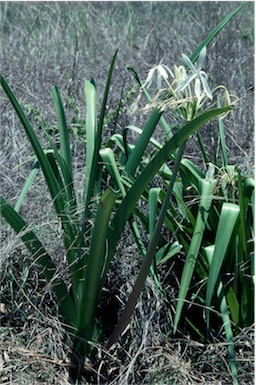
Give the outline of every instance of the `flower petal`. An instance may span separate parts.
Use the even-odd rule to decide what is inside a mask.
[[[173,79],[174,77],[174,75],[170,68],[166,65],[163,65],[163,66],[170,75]]]
[[[148,75],[144,84],[143,85],[144,89],[147,85],[149,87],[151,85],[153,76],[155,71],[156,71],[156,67],[154,67],[150,69],[148,73]]]
[[[182,57],[184,62],[186,66],[194,72],[197,72],[197,69],[196,68],[189,58],[190,57],[188,57],[184,54],[182,54]]]
[[[168,74],[163,65],[159,64],[157,67],[157,70],[158,72],[164,79],[168,79]]]
[[[181,82],[175,90],[175,92],[180,92],[184,90],[193,80],[197,75],[196,74],[192,74],[188,76],[185,80]]]
[[[213,98],[213,96],[208,84],[206,79],[204,79],[206,78],[202,76],[200,77],[203,87],[204,91],[208,98],[212,100]]]
[[[160,70],[157,74],[157,88],[160,90],[161,89],[163,76],[161,75]],[[167,77],[168,79],[168,76]]]
[[[199,78],[196,78],[195,81],[195,86],[194,91],[195,89],[195,94],[198,100],[200,100],[201,96],[201,83]]]

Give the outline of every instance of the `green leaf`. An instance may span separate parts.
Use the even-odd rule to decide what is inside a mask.
[[[239,6],[233,11],[224,18],[207,36],[198,47],[190,57],[191,62],[195,62],[203,48],[209,45],[209,44],[216,36],[225,26],[242,8],[245,4],[242,4]]]
[[[176,240],[173,244],[167,244],[157,251],[156,256],[156,262],[157,266],[158,266],[165,263],[166,262],[180,251],[182,247]]]
[[[183,307],[184,301],[186,298],[187,292],[190,286],[191,280],[195,267],[200,249],[203,236],[213,198],[213,190],[216,185],[217,181],[216,179],[207,180],[205,179],[201,179],[200,182],[201,187],[200,190],[201,199],[198,211],[196,222],[194,229],[193,234],[186,257],[185,264],[182,273],[180,288],[178,296],[178,301],[175,314],[174,325],[174,329],[173,333],[176,333],[178,324],[180,319]]]
[[[219,276],[222,263],[227,252],[230,243],[233,236],[236,223],[239,216],[240,209],[238,205],[230,203],[224,203],[221,210],[217,231],[216,235],[214,252],[212,262],[210,267],[208,280],[207,284],[206,301],[206,305],[209,309],[215,286]],[[207,309],[206,313],[207,325],[209,325],[209,310]]]
[[[53,99],[57,113],[58,119],[58,124],[60,136],[60,150],[67,167],[67,169],[72,179],[72,160],[69,141],[69,134],[63,105],[61,97],[58,89],[56,86],[52,86],[52,93]]]
[[[107,251],[108,247],[107,240],[107,234],[109,221],[115,201],[118,195],[117,193],[108,188],[100,199],[94,224],[90,246],[90,249],[88,257],[85,262],[86,264],[86,270],[84,267],[84,276],[80,283],[76,294],[79,298],[79,304],[78,309],[79,313],[76,325],[79,332],[85,335],[87,340],[91,340],[94,329],[96,312],[100,294],[101,287],[100,283],[105,267],[107,256]],[[82,349],[87,348],[82,345]],[[81,342],[78,342],[79,347]]]
[[[36,160],[33,165],[30,173],[22,189],[14,209],[18,214],[20,210],[26,196],[34,180],[38,173],[39,169],[39,164]]]
[[[117,188],[121,191],[123,198],[126,194],[126,191],[121,179],[121,178],[115,159],[114,153],[112,149],[108,147],[100,150],[100,155],[109,173],[114,180]]]
[[[197,137],[200,149],[204,163],[205,167],[209,162],[209,161],[206,151],[202,138],[199,131],[196,135]]]
[[[240,225],[238,231],[239,248],[238,255],[239,271],[241,290],[241,316],[243,325],[249,325],[253,322],[254,314],[254,308],[250,305],[253,301],[253,279],[251,269],[251,265],[250,258],[253,262],[253,257],[251,253],[250,254],[249,241],[253,238],[252,231],[253,225],[252,220],[249,220],[248,206],[250,201],[251,194],[254,189],[254,182],[246,179],[243,184],[241,174],[239,169],[238,172],[238,180],[237,184],[238,188],[238,199],[240,210]]]
[[[86,183],[84,197],[84,201],[85,207],[83,217],[83,222],[81,234],[81,239],[86,231],[88,225],[89,215],[89,207],[91,202],[91,198],[95,195],[95,188],[97,180],[98,175],[98,171],[99,153],[101,145],[102,137],[102,133],[104,118],[106,110],[106,106],[109,90],[115,62],[117,54],[117,49],[111,62],[111,63],[106,84],[103,99],[98,123],[93,155],[91,160],[90,167],[90,172],[89,181],[88,179],[84,182]]]
[[[76,203],[76,199],[74,189],[72,176],[69,171],[66,163],[64,159],[57,149],[57,148],[50,136],[46,131],[45,135],[49,142],[51,146],[57,163],[61,171],[61,175],[58,174],[58,178],[57,179],[62,182],[61,183],[61,190],[62,196],[65,192],[64,198],[65,202],[65,210],[68,210],[70,214],[71,213],[73,214],[77,208]],[[48,157],[49,159],[49,154]],[[58,169],[57,172],[58,173]]]
[[[84,201],[87,202],[89,201],[89,197],[87,198],[89,186],[89,181],[96,178],[94,176],[91,178],[91,174],[93,159],[94,154],[95,150],[97,131],[97,93],[95,84],[93,80],[89,81],[85,80],[85,85],[86,110],[86,161],[85,176],[84,197]]]
[[[220,118],[219,120],[218,118],[219,134],[220,141],[221,147],[221,161],[222,167],[226,167],[228,164],[228,159],[226,143],[225,136],[224,128],[223,124],[223,120]],[[220,107],[220,99],[218,96],[218,107]]]
[[[228,291],[227,292],[226,297],[228,304],[231,316],[233,321],[235,325],[239,325],[239,321],[240,307],[237,297],[232,287],[229,287]]]
[[[70,249],[73,244],[76,234],[71,223],[65,210],[65,204],[66,198],[63,189],[63,184],[56,164],[50,152],[45,153],[41,146],[39,141],[34,131],[20,105],[2,75],[1,78],[1,84],[19,117],[35,153],[36,156],[44,174],[45,180],[48,186],[56,212],[61,220],[64,232],[64,236],[65,246],[67,250],[71,250],[70,253],[72,256],[72,268],[74,269],[73,263],[75,259],[75,253],[73,252],[76,248]],[[72,283],[75,283],[74,279]]]
[[[204,176],[204,175],[200,169],[192,162],[188,159],[185,158],[181,160],[180,171],[184,188],[185,189],[188,187],[192,186],[197,192],[199,188],[199,182]]]
[[[224,291],[223,284],[218,276],[216,285],[217,287],[216,295],[218,302],[222,317],[223,325],[225,331],[226,337],[226,341],[228,345],[228,349],[230,361],[230,365],[232,374],[233,381],[233,385],[238,385],[237,370],[235,360],[235,352],[232,327],[231,321],[229,316],[227,300]],[[235,296],[231,289],[229,292],[229,302],[231,305],[232,313],[236,318],[238,312],[239,306]],[[215,245],[212,245],[205,248],[206,255],[211,268],[213,260],[215,249]]]
[[[139,165],[140,165],[142,157],[147,146],[153,133],[162,114],[159,110],[154,110],[149,119],[143,130],[143,131],[138,140],[135,147],[130,155],[125,167],[125,172],[131,175],[132,176],[134,176],[136,170]]]
[[[159,196],[161,189],[159,188],[151,188],[149,191],[149,234],[151,238],[155,227],[157,211],[158,202]]]

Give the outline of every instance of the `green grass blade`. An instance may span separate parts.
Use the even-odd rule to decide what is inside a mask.
[[[188,206],[184,201],[183,196],[183,185],[179,183],[175,183],[173,190],[173,195],[175,198],[178,205],[178,210],[183,219],[191,223],[192,227],[193,229],[195,225],[195,220],[194,216],[191,212]]]
[[[246,210],[248,206],[248,205],[253,203],[252,202],[253,198],[254,200],[254,196],[255,182],[253,178],[246,178],[243,183],[243,190],[238,192],[243,196],[244,200],[244,206]],[[253,215],[254,214],[254,210],[252,210]],[[252,205],[252,208],[254,208],[254,205]]]
[[[146,248],[145,246],[139,230],[139,228],[135,220],[134,220],[132,216],[129,220],[129,221],[134,238],[141,255],[144,259],[146,252]]]
[[[225,26],[242,8],[245,4],[242,4],[239,6],[233,11],[224,18],[207,36],[198,47],[190,57],[191,62],[195,62],[199,56],[200,53],[203,48],[209,45],[209,44]]]
[[[108,170],[110,175],[114,178],[117,188],[119,188],[123,197],[125,197],[126,193],[126,191],[120,175],[119,172],[118,168],[115,161],[114,154],[113,150],[109,148],[105,148],[100,150],[100,155]],[[129,222],[132,230],[135,241],[142,256],[143,257],[144,257],[146,253],[146,249],[144,245],[144,243],[141,237],[136,221],[131,218],[130,218]]]
[[[176,333],[178,324],[180,319],[183,306],[190,284],[198,256],[204,232],[213,198],[213,190],[218,180],[211,178],[209,180],[203,179],[200,181],[201,187],[201,199],[198,211],[196,222],[188,252],[187,252],[185,264],[183,269],[178,297],[178,301],[175,314],[174,324],[174,328],[173,333]]]
[[[60,136],[60,151],[65,162],[69,173],[72,179],[72,160],[69,141],[69,134],[63,105],[62,101],[61,96],[57,87],[56,86],[52,86],[52,94],[54,103],[57,113],[58,120],[58,124]]]
[[[124,132],[125,132],[129,130],[130,130],[140,135],[141,136],[143,132],[143,129],[141,129],[136,126],[133,125],[129,125],[125,127]],[[151,136],[149,140],[149,141],[155,148],[160,149],[162,148],[162,145],[155,139]]]
[[[59,276],[58,272],[54,263],[42,244],[36,236],[33,231],[29,229],[26,223],[23,219],[5,200],[1,195],[0,198],[1,213],[6,220],[16,233],[20,235],[23,242],[32,255],[37,264],[41,266],[42,272],[45,277],[52,285],[52,289],[56,295],[62,312],[66,320],[71,323],[76,314],[73,301],[69,294],[66,286],[62,279]]]
[[[15,206],[14,210],[18,213],[19,213],[25,198],[32,184],[38,173],[39,169],[39,163],[36,161],[33,165],[30,173],[22,189],[18,199],[15,205]]]
[[[233,385],[238,385],[237,372],[237,370],[235,360],[235,352],[233,336],[232,326],[228,311],[228,307],[226,299],[224,294],[223,285],[220,283],[217,290],[217,296],[219,297],[220,303],[220,310],[222,315],[223,323],[224,328],[226,336],[226,341],[228,345],[228,350],[229,354],[231,371],[232,373]]]
[[[234,234],[234,230],[239,216],[240,209],[238,205],[230,203],[224,203],[221,210],[215,241],[215,246],[212,263],[211,263],[207,285],[206,300],[206,305],[209,309],[214,291],[215,286],[220,272],[221,266],[228,249],[228,247]],[[209,311],[207,308],[206,313],[207,325],[209,325]]]
[[[86,205],[88,204],[90,200],[93,195],[93,191],[97,176],[97,167],[99,159],[99,152],[101,145],[102,133],[105,114],[106,110],[106,106],[111,82],[113,72],[117,54],[118,50],[117,49],[112,59],[105,88],[102,104],[99,119],[97,128],[97,132],[94,151],[93,156],[91,170],[91,176],[89,182],[88,199],[87,197]]]
[[[125,143],[124,136],[123,136],[120,134],[113,134],[107,144],[108,146],[112,148],[113,145],[115,145],[121,150],[122,156],[122,160],[121,158],[120,163],[121,165],[125,164],[131,153],[134,146],[128,145]]]
[[[78,280],[80,279],[81,273],[78,265],[79,255],[78,246],[82,243],[82,239],[80,237],[80,228],[75,195],[73,189],[73,184],[66,164],[50,137],[47,137],[53,149],[53,152],[47,152],[47,157],[56,177],[59,182],[60,190],[64,204],[64,211],[62,212],[61,219],[62,225],[64,232],[64,243],[66,251],[66,256],[68,260],[70,275],[73,285],[73,289],[76,289]],[[62,175],[60,174],[58,165],[62,171]]]

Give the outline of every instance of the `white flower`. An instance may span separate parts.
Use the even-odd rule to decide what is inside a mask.
[[[207,74],[202,70],[206,55],[206,46],[201,51],[198,59],[197,64],[193,64],[192,62],[186,55],[182,54],[183,60],[185,64],[188,68],[190,73],[188,77],[179,84],[175,91],[176,92],[180,92],[184,90],[193,80],[194,82],[194,90],[196,97],[200,100],[204,93],[209,99],[213,99],[212,93],[209,87],[207,82],[208,78]],[[202,91],[203,88],[203,93]]]
[[[158,65],[152,68],[148,71],[148,75],[145,82],[142,86],[144,88],[149,87],[152,83],[153,78],[155,73],[156,73],[157,77],[157,86],[159,90],[161,88],[162,80],[163,78],[168,85],[170,84],[168,80],[170,75],[173,79],[174,76],[172,72],[169,68],[169,67],[163,64],[162,65],[162,60]]]

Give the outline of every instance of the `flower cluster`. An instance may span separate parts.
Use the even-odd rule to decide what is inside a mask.
[[[197,62],[193,63],[186,55],[182,54],[184,65],[178,67],[175,65],[172,72],[166,65],[161,63],[150,69],[146,80],[142,86],[145,89],[150,86],[155,75],[157,78],[157,82],[158,94],[141,110],[146,112],[155,108],[158,108],[162,111],[169,109],[176,112],[188,121],[192,120],[195,115],[208,100],[213,101],[213,94],[218,90],[224,90],[224,95],[223,99],[225,105],[230,105],[235,103],[231,101],[231,97],[227,89],[223,85],[216,87],[212,92],[208,84],[208,75],[203,69],[206,56],[206,46],[200,52]],[[164,87],[162,87],[162,82],[166,83]]]

